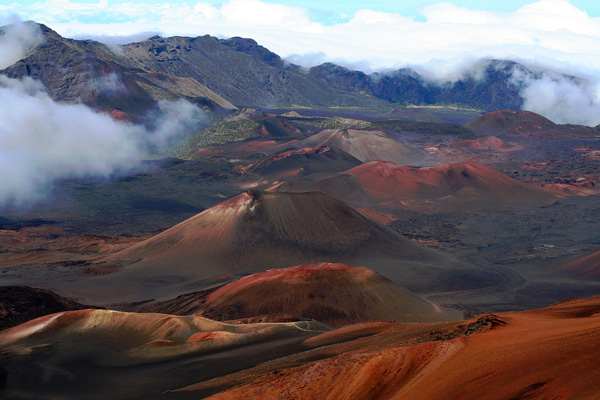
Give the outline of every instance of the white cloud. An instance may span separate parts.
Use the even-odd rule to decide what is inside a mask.
[[[194,131],[198,124],[205,120],[205,112],[184,100],[173,102],[164,100],[159,103],[156,113],[152,116],[154,128],[149,130],[141,126],[116,121],[106,114],[96,112],[81,104],[62,104],[54,102],[47,94],[42,84],[29,78],[19,80],[0,75],[0,131],[0,170],[5,171],[0,176],[0,207],[9,204],[17,205],[40,200],[56,180],[71,177],[98,176],[106,177],[117,171],[128,171],[137,166],[141,154],[148,150],[166,145],[173,139]],[[108,86],[113,89],[115,80],[109,80]]]
[[[447,23],[465,25],[498,25],[502,24],[502,13],[494,13],[485,11],[473,10],[463,7],[459,7],[447,2],[446,2],[424,7],[421,10],[422,15],[426,17],[429,24],[436,24]]]
[[[513,82],[525,86],[520,95],[524,98],[523,108],[545,116],[556,123],[568,123],[595,126],[600,124],[600,86],[597,81],[584,81],[568,78],[561,74],[546,72],[535,77],[524,74],[520,71],[515,71],[512,77]]]
[[[348,23],[352,25],[367,24],[384,24],[388,25],[403,24],[409,24],[413,23],[413,20],[400,14],[375,11],[366,9],[362,9],[357,11],[354,16]]]
[[[43,41],[43,37],[37,25],[23,23],[15,16],[10,16],[7,21],[11,24],[6,27],[4,32],[0,37],[0,70],[6,68],[22,58],[33,48]]]
[[[105,176],[117,169],[132,167],[140,150],[136,142],[139,128],[118,123],[106,115],[98,114],[82,105],[61,105],[52,101],[44,91],[41,85],[31,79],[17,80],[0,76],[0,120],[0,169],[6,173],[0,174],[0,205],[8,203],[21,203],[39,198],[53,181],[62,177],[94,175]]]
[[[115,72],[90,80],[87,83],[88,89],[92,91],[99,91],[107,94],[114,95],[121,93],[125,93],[126,89],[121,79]]]
[[[223,18],[229,22],[247,25],[259,25],[276,26],[289,25],[294,26],[310,24],[308,10],[300,7],[292,7],[279,4],[266,3],[259,0],[231,0],[222,6],[220,12]]]

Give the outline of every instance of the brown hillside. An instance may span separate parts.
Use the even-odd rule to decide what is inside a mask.
[[[347,199],[355,206],[372,207],[384,204],[388,206],[403,206],[421,208],[426,206],[441,209],[494,210],[514,210],[550,204],[556,201],[556,197],[536,186],[517,181],[491,168],[473,161],[428,168],[419,168],[400,166],[390,162],[375,161],[361,165],[332,177],[313,182],[307,180],[296,182],[288,182],[279,186],[278,190],[323,190],[333,195]]]
[[[309,360],[324,353],[318,349],[307,353],[301,367],[296,367],[300,360],[289,358],[271,366],[278,369],[276,375],[259,368],[244,372],[244,376],[235,374],[237,387],[214,396],[210,399],[243,399],[259,397],[266,400],[286,398],[286,393],[294,393],[295,398],[342,399],[457,399],[463,400],[488,399],[594,399],[600,392],[598,369],[600,330],[600,297],[561,304],[545,309],[526,312],[485,315],[459,324],[430,326],[428,332],[419,326],[372,326],[360,325],[340,329],[307,340],[306,344],[329,344],[327,352],[340,354],[317,361]],[[353,327],[355,336],[369,332],[369,336],[350,343],[334,344],[351,336]],[[207,387],[208,383],[184,388],[187,393]],[[221,386],[231,381],[225,378],[220,380]],[[240,387],[240,380],[247,382]]]
[[[210,293],[207,297],[201,313],[211,318],[228,319],[239,319],[268,314],[290,314],[319,321],[334,327],[372,320],[388,320],[408,322],[428,322],[460,319],[460,314],[437,306],[399,286],[383,276],[363,267],[353,267],[342,264],[314,263],[282,269],[274,269],[251,275],[230,283]]]
[[[494,136],[487,136],[482,138],[473,140],[467,140],[455,142],[447,143],[440,145],[442,147],[458,147],[476,150],[487,150],[497,152],[509,152],[523,149],[524,147],[517,144],[504,141]]]
[[[600,279],[600,250],[577,259],[561,266],[557,268],[557,271],[564,273],[567,275],[587,279]]]
[[[321,192],[283,193],[248,191],[215,206],[161,233],[113,254],[96,259],[97,266],[119,266],[120,270],[109,275],[89,279],[76,285],[59,283],[60,289],[71,296],[92,304],[104,305],[116,302],[128,302],[152,299],[167,300],[182,294],[201,290],[236,277],[272,269],[323,261],[366,266],[413,291],[438,291],[468,289],[496,284],[498,278],[495,272],[478,268],[417,244],[371,219],[344,203]]]
[[[538,114],[528,111],[501,110],[488,113],[465,125],[465,127],[480,135],[490,136],[491,135],[511,135],[532,137],[538,139],[567,139],[575,137],[594,137],[598,136],[598,130],[589,127],[574,125],[558,125],[546,118]]]
[[[359,130],[350,128],[341,130],[331,129],[327,129],[308,138],[297,142],[294,146],[297,148],[327,146],[339,149],[351,155],[364,162],[379,160],[390,161],[404,165],[419,165],[425,160],[427,156],[422,150],[410,147],[402,143],[397,141],[382,130]]]

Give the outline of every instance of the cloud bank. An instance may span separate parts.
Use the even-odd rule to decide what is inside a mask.
[[[9,171],[0,175],[0,204],[18,204],[39,199],[47,191],[54,180],[69,177],[96,176],[107,176],[117,169],[128,169],[133,167],[136,159],[140,154],[140,148],[138,144],[139,128],[118,123],[108,116],[99,114],[82,105],[64,105],[56,103],[49,98],[41,84],[31,79],[17,80],[0,76],[0,120],[0,167],[2,171]]]
[[[48,96],[40,82],[27,78],[21,80],[13,79],[0,75],[0,129],[0,170],[5,171],[0,176],[0,206],[25,204],[42,199],[57,179],[94,176],[107,177],[118,171],[126,172],[136,168],[141,155],[148,150],[162,147],[172,139],[190,132],[205,118],[203,110],[182,100],[174,102],[161,101],[153,117],[154,129],[149,130],[141,126],[116,121],[106,114],[98,113],[81,104],[58,104]]]

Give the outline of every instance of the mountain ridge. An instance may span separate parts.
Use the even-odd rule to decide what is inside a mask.
[[[144,41],[122,45],[116,50],[96,41],[67,39],[44,25],[30,22],[39,28],[45,39],[22,59],[1,72],[12,78],[32,77],[42,81],[54,100],[72,102],[81,99],[83,103],[96,108],[117,109],[137,115],[151,107],[158,98],[184,98],[210,109],[244,107],[270,108],[303,106],[312,107],[357,107],[363,109],[390,111],[399,105],[459,105],[486,111],[505,109],[517,110],[523,107],[522,85],[512,79],[515,71],[538,80],[545,70],[526,66],[510,60],[483,59],[464,71],[460,79],[434,81],[408,68],[370,74],[346,68],[329,62],[308,69],[286,62],[279,56],[252,39],[236,37],[221,39],[207,35],[194,37],[175,36],[166,38],[154,36]],[[114,74],[122,87],[119,96],[94,92],[85,85],[88,81],[105,77]],[[562,74],[564,78],[578,82],[582,79]],[[172,82],[166,86],[160,82]]]

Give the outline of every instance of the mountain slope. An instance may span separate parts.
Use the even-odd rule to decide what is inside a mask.
[[[452,81],[432,80],[406,68],[391,72],[368,74],[327,63],[306,70],[296,65],[286,63],[277,55],[250,39],[235,37],[221,40],[211,36],[163,38],[155,36],[139,43],[130,43],[112,51],[103,44],[88,40],[83,41],[63,38],[44,25],[39,25],[46,40],[24,59],[3,71],[9,77],[31,76],[42,81],[53,98],[60,101],[73,101],[80,97],[84,103],[97,108],[116,109],[135,114],[144,113],[158,98],[187,98],[207,107],[231,109],[244,106],[270,108],[303,106],[316,107],[358,107],[364,110],[383,112],[396,108],[392,104],[413,105],[456,105],[490,111],[501,109],[520,109],[524,103],[520,95],[523,85],[512,78],[515,73],[535,80],[547,73],[557,76],[561,74],[504,60],[482,60],[466,70],[460,78]],[[584,80],[572,76],[560,75],[576,83]],[[116,97],[115,89],[121,93]]]
[[[215,206],[151,238],[111,256],[111,260],[128,260],[135,265],[148,266],[143,270],[162,269],[168,265],[171,273],[177,271],[185,275],[256,272],[269,268],[301,264],[305,261],[340,260],[370,254],[379,254],[391,245],[392,253],[405,256],[407,260],[434,260],[443,258],[436,253],[421,247],[394,232],[363,217],[360,213],[338,200],[319,192],[303,193],[279,193],[248,191]]]
[[[390,161],[400,164],[407,165],[419,165],[427,159],[427,155],[422,150],[408,146],[396,140],[382,130],[361,130],[353,128],[345,129],[326,129],[306,139],[294,143],[293,147],[297,148],[327,146],[338,149],[347,153],[364,162],[377,160]]]
[[[93,278],[79,279],[78,283],[56,282],[61,291],[90,304],[104,305],[116,302],[129,302],[152,299],[163,300],[171,299],[181,294],[201,290],[234,278],[271,269],[317,262],[337,262],[368,267],[410,290],[434,292],[469,289],[496,284],[500,278],[497,271],[479,268],[422,246],[377,223],[346,204],[320,192],[296,193],[281,193],[249,191],[221,203],[157,235],[110,255],[97,258],[94,262],[99,269],[110,266],[113,273]]]
[[[292,391],[297,398],[342,399],[356,400],[368,398],[405,399],[588,399],[596,398],[600,390],[600,382],[597,378],[597,361],[600,354],[597,343],[600,338],[600,298],[579,299],[538,310],[482,316],[471,320],[444,326],[430,326],[426,332],[418,326],[355,326],[355,332],[345,328],[308,339],[307,344],[329,344],[327,351],[316,349],[307,353],[304,358],[291,357],[270,365],[277,372],[264,368],[257,368],[218,381],[222,385],[229,384],[232,389],[215,395],[210,399],[244,399],[256,397],[267,400],[283,398]],[[208,382],[181,389],[188,395],[211,386]],[[354,346],[349,343],[337,344],[345,337],[359,336],[361,330],[369,336],[353,340]]]
[[[292,150],[276,154],[255,162],[244,168],[244,173],[249,174],[273,177],[270,179],[280,179],[286,176],[307,175],[320,172],[334,172],[343,171],[354,167],[360,165],[360,161],[354,157],[343,151],[325,146],[321,146],[314,148],[303,148],[296,150]]]
[[[586,279],[600,279],[600,250],[599,250],[580,258],[576,259],[557,268],[558,271],[566,275]]]
[[[304,321],[284,323],[236,324],[223,323],[196,316],[175,316],[152,313],[143,314],[118,312],[110,310],[81,310],[48,315],[4,331],[0,332],[0,344],[3,354],[0,364],[0,397],[5,398],[40,398],[105,399],[109,398],[130,399],[141,395],[145,398],[163,398],[170,389],[196,382],[199,377],[208,378],[238,371],[275,358],[293,353],[301,341],[331,329],[315,321]],[[229,360],[215,361],[215,356]]]
[[[256,45],[253,41],[238,38],[222,40],[206,35],[197,38],[177,37],[166,38],[154,37],[140,43],[134,43],[123,46],[120,61],[128,67],[186,77],[192,77],[236,105],[269,108],[298,104],[317,106],[346,106],[387,107],[384,101],[357,93],[340,90],[329,86],[299,71],[298,67],[287,67],[276,61],[279,57]]]
[[[409,322],[429,322],[459,319],[460,313],[441,308],[397,285],[386,278],[364,267],[352,267],[342,264],[315,263],[282,269],[273,269],[245,277],[219,288],[208,295],[201,311],[202,315],[212,318],[227,319],[239,319],[268,314],[287,314],[316,320],[332,327],[338,327],[354,323],[375,320],[387,320]]]
[[[580,137],[598,137],[598,130],[587,126],[567,125],[559,125],[540,115],[529,111],[501,110],[497,110],[486,114],[466,124],[465,127],[471,130],[478,135],[505,135],[529,137],[539,139],[570,139]]]
[[[467,140],[441,144],[437,147],[457,147],[475,150],[487,150],[497,152],[510,152],[523,149],[524,147],[517,144],[504,141],[494,136],[487,136],[479,139]]]
[[[370,208],[383,206],[446,209],[479,210],[515,210],[551,204],[558,198],[538,187],[515,180],[493,169],[474,161],[435,167],[420,168],[400,166],[390,162],[373,161],[356,167],[333,176],[314,181],[308,179],[284,182],[276,190],[322,190],[334,196],[342,197],[356,206]]]
[[[231,109],[235,107],[203,85],[191,78],[177,77],[160,73],[149,73],[143,70],[124,66],[116,55],[111,52],[105,45],[91,41],[81,41],[64,38],[45,26],[36,24],[45,39],[24,58],[1,72],[10,78],[21,78],[27,76],[40,80],[46,88],[51,98],[58,101],[72,103],[80,100],[85,104],[94,108],[110,111],[119,109],[132,117],[139,117],[152,108],[159,99],[171,99],[184,98],[210,108],[221,107]]]

